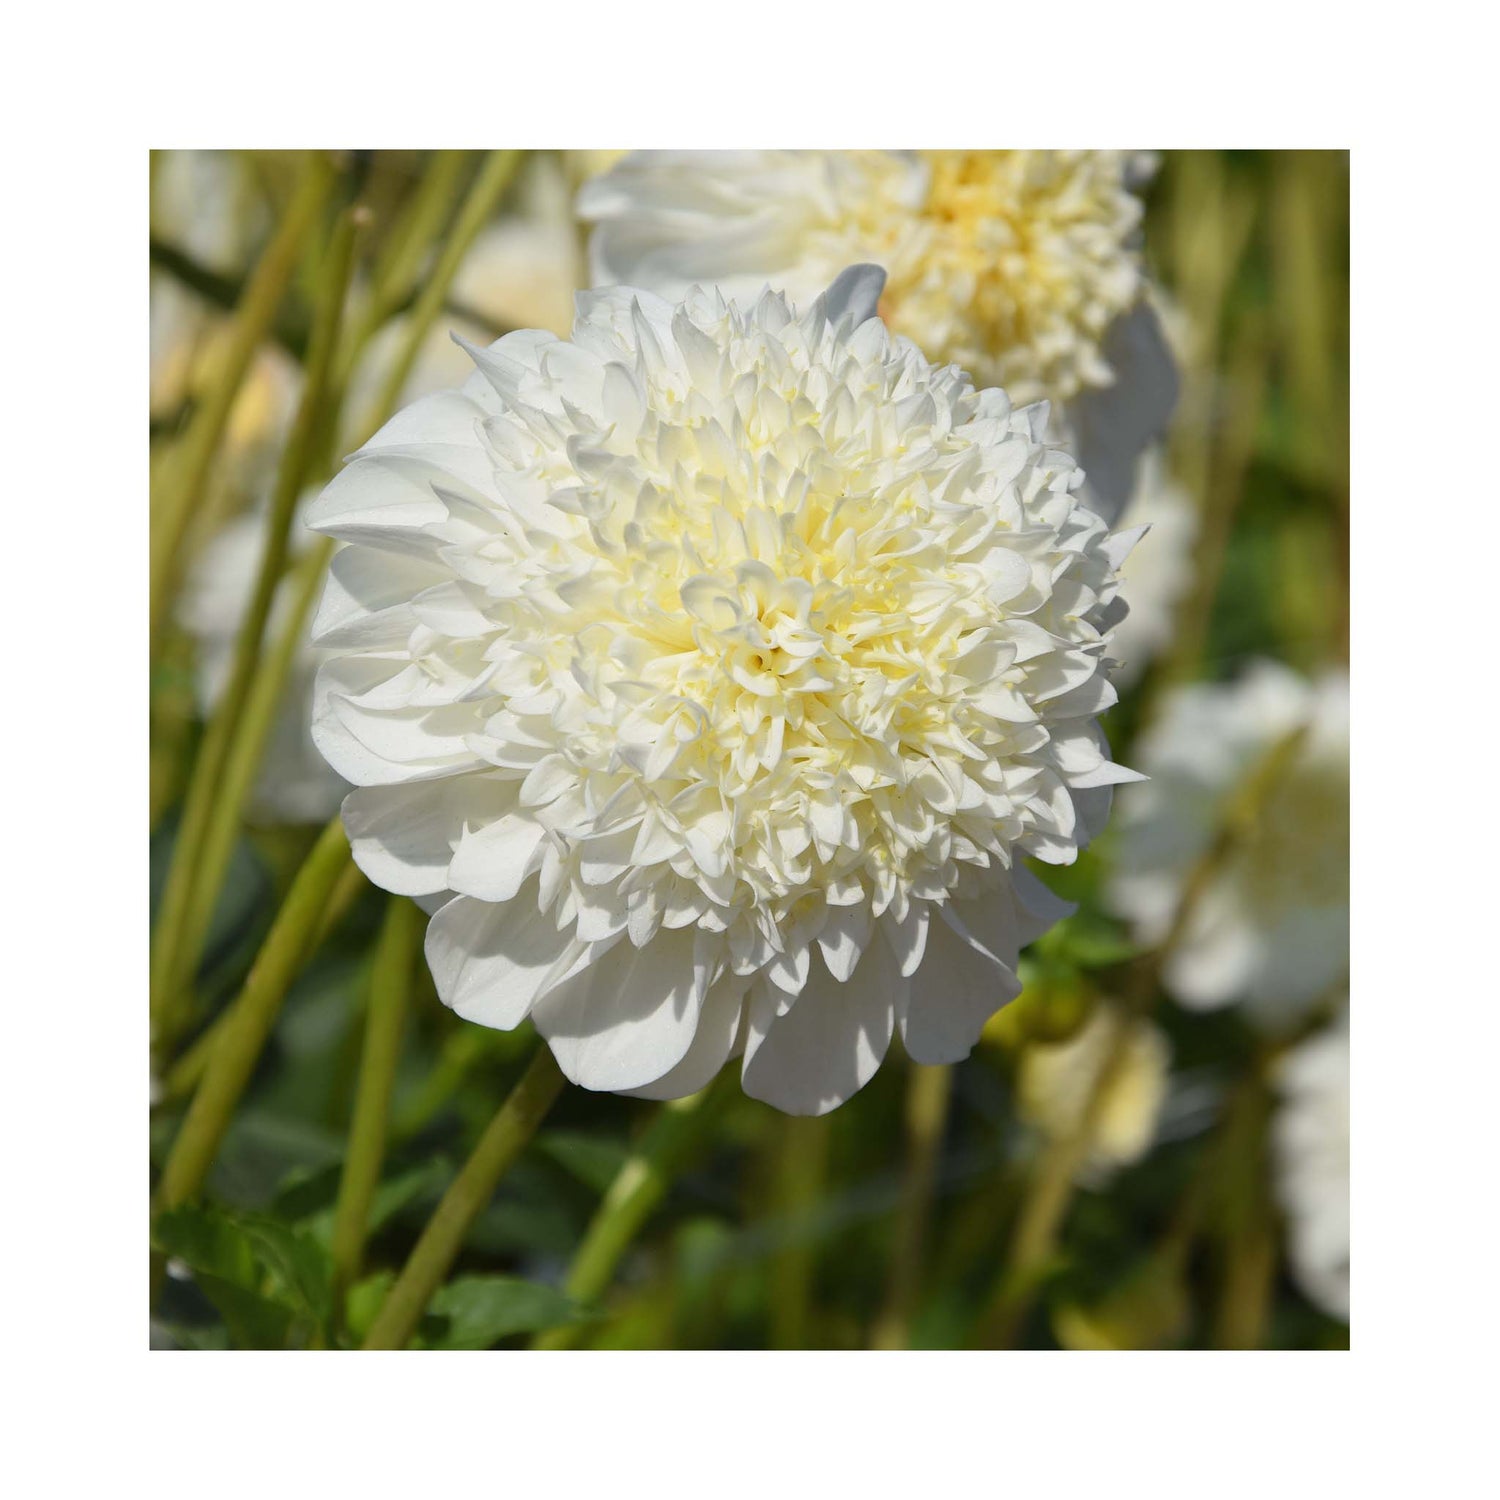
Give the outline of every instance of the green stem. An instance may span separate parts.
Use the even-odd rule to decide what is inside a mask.
[[[181,570],[186,536],[239,389],[256,352],[269,331],[304,246],[319,219],[337,177],[330,159],[322,151],[309,154],[298,188],[276,232],[247,283],[222,362],[208,386],[177,449],[161,475],[153,501],[150,550],[150,642],[154,659]]]
[[[809,1348],[818,1252],[817,1210],[825,1203],[831,1120],[826,1116],[788,1116],[782,1119],[775,1143],[771,1189],[772,1218],[779,1224],[779,1240],[772,1269],[773,1296],[770,1313],[769,1344],[777,1350]]]
[[[157,1208],[172,1208],[196,1196],[216,1155],[233,1112],[246,1087],[292,982],[302,967],[326,905],[350,863],[350,850],[340,821],[336,816],[326,827],[301,868],[265,940],[215,1048],[170,1153],[156,1195]]]
[[[396,407],[427,333],[442,309],[450,285],[472,243],[494,212],[514,177],[521,159],[521,151],[505,150],[488,154],[461,208],[451,233],[443,244],[438,261],[423,286],[411,313],[405,344],[387,374],[365,431],[372,436]]]
[[[871,1336],[872,1349],[902,1349],[909,1346],[911,1324],[920,1292],[928,1229],[935,1194],[938,1159],[950,1108],[953,1077],[951,1067],[913,1065],[909,1079],[906,1100],[907,1151],[902,1196],[897,1218],[894,1249],[884,1305]]]
[[[331,539],[320,541],[305,555],[291,575],[294,594],[287,617],[271,653],[259,660],[235,738],[230,744],[202,838],[197,877],[189,896],[180,939],[182,982],[160,997],[154,1038],[159,1058],[169,1057],[177,1034],[187,1017],[191,974],[204,941],[240,827],[243,811],[258,775],[265,746],[272,732],[297,655],[302,648],[306,621],[315,603],[334,545]]]
[[[266,524],[266,539],[252,598],[238,629],[228,682],[209,721],[187,791],[153,944],[152,983],[153,1012],[158,1015],[174,1007],[177,993],[197,968],[202,928],[194,934],[190,915],[195,905],[213,911],[224,869],[202,869],[205,842],[215,820],[237,826],[242,809],[235,797],[225,795],[224,768],[255,680],[265,629],[286,564],[295,509],[326,423],[328,382],[352,266],[360,210],[351,208],[342,217],[329,247],[311,341],[302,398],[282,460]]]
[[[458,1255],[469,1228],[492,1198],[497,1185],[528,1143],[566,1082],[550,1052],[544,1045],[535,1054],[525,1073],[494,1117],[463,1168],[445,1194],[371,1326],[362,1347],[366,1349],[401,1349],[416,1329],[430,1299],[446,1277]]]
[[[190,1095],[200,1082],[215,1048],[234,1017],[232,1006],[219,1015],[173,1063],[165,1078],[162,1102],[179,1100]],[[307,954],[308,962],[318,953],[329,934],[340,922],[366,884],[363,874],[351,863],[345,870],[329,898]]]
[[[722,1092],[712,1085],[694,1095],[665,1103],[610,1186],[573,1259],[563,1289],[576,1301],[593,1305],[606,1292],[623,1255],[663,1199],[671,1182],[702,1137],[702,1123],[712,1112],[705,1106]],[[581,1331],[576,1324],[545,1331],[531,1340],[533,1349],[560,1349],[575,1346]]]
[[[1148,1013],[1157,1001],[1164,967],[1185,937],[1203,899],[1234,851],[1257,827],[1265,801],[1304,741],[1307,729],[1299,727],[1277,741],[1253,767],[1222,809],[1217,833],[1186,878],[1170,926],[1161,943],[1127,969],[1122,979],[1127,991],[1104,1062],[1092,1085],[1076,1130],[1048,1144],[1030,1181],[1005,1266],[976,1328],[981,1347],[1009,1347],[1017,1337],[1054,1250],[1072,1198],[1075,1178],[1086,1157],[1100,1111],[1127,1053],[1131,1018]]]
[[[386,240],[372,272],[370,293],[364,310],[357,323],[344,362],[345,376],[374,333],[412,298],[422,264],[446,224],[470,157],[466,151],[449,150],[435,152],[403,215]]]
[[[336,1205],[331,1249],[335,1319],[341,1323],[344,1295],[359,1275],[371,1203],[380,1177],[386,1147],[389,1104],[424,921],[422,911],[408,898],[392,897],[376,948],[360,1070],[347,1151]]]

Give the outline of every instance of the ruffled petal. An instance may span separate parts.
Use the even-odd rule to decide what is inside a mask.
[[[821,1115],[838,1106],[865,1085],[877,1070],[890,1044],[898,1004],[904,1003],[907,986],[890,954],[873,943],[849,981],[841,983],[830,973],[819,954],[812,958],[807,982],[788,1010],[778,1015],[781,994],[764,981],[751,995],[742,1083],[746,1093],[793,1115]]]
[[[617,940],[608,953],[549,995],[532,1016],[566,1076],[584,1088],[605,1091],[638,1088],[662,1077],[684,1059],[693,1040],[708,987],[711,966],[693,929],[662,930],[643,948]]]

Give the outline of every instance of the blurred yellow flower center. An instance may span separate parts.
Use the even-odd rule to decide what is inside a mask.
[[[909,226],[899,235],[891,231],[890,281],[882,308],[894,330],[915,339],[931,356],[960,363],[982,385],[999,384],[1018,402],[1071,399],[1084,389],[1109,384],[1113,376],[1099,349],[1106,330],[1139,296],[1142,272],[1130,242],[1140,219],[1140,205],[1125,187],[1126,152],[934,151],[923,153],[930,179],[914,225],[904,210],[895,211]]]

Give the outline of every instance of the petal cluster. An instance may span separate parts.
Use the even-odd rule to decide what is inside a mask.
[[[672,1097],[694,1091],[741,1053],[746,1091],[795,1113],[828,1110],[871,1077],[898,1026],[913,1057],[947,1062],[967,1054],[987,1016],[1016,992],[1015,952],[1062,911],[1018,859],[1069,862],[1103,815],[1112,783],[1131,776],[1111,763],[1094,718],[1114,700],[1105,668],[1119,560],[1130,543],[1076,502],[1077,467],[1041,439],[1046,415],[936,365],[873,317],[880,273],[858,267],[801,314],[775,293],[744,307],[695,290],[679,305],[621,287],[581,297],[571,340],[527,331],[469,351],[478,370],[462,389],[425,398],[396,417],[321,495],[311,523],[343,540],[316,628],[337,654],[320,672],[314,735],[327,759],[356,786],[344,809],[357,860],[380,885],[443,903],[431,922],[426,951],[443,999],[468,1018],[502,1028],[532,1018],[569,1076],[586,1086]]]
[[[1162,428],[1175,396],[1175,376],[1149,306],[1137,245],[1142,208],[1131,187],[1143,170],[1140,156],[1119,150],[633,152],[580,192],[579,213],[595,224],[591,250],[595,283],[624,282],[676,297],[694,282],[718,284],[729,295],[752,298],[767,282],[797,300],[812,298],[845,264],[874,260],[890,272],[881,311],[891,329],[912,339],[934,360],[962,364],[980,386],[1000,386],[1019,404],[1045,399],[1078,410],[1071,434],[1098,438],[1099,453],[1083,452],[1093,485],[1115,514],[1128,493],[1135,454]]]

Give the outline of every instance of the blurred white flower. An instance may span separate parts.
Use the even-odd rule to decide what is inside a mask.
[[[1347,1010],[1336,1024],[1300,1045],[1280,1066],[1277,1083],[1283,1099],[1274,1124],[1278,1193],[1286,1216],[1290,1265],[1298,1283],[1310,1300],[1333,1317],[1349,1319],[1350,1210],[1349,1193],[1349,1040]]]
[[[207,714],[217,703],[228,681],[237,634],[251,600],[264,548],[265,517],[260,511],[239,516],[216,533],[193,562],[178,609],[179,622],[196,638],[196,691],[202,711]],[[310,729],[314,675],[324,654],[305,639],[290,672],[282,705],[270,734],[248,811],[253,820],[266,823],[324,822],[336,812],[348,785],[330,769],[313,744]],[[288,584],[284,579],[272,607],[267,639],[274,639],[284,622],[289,603]],[[294,552],[304,551],[311,539],[299,519],[294,521],[290,543]]]
[[[1212,1008],[1243,999],[1267,1023],[1279,1024],[1343,981],[1348,968],[1349,702],[1347,674],[1331,671],[1311,683],[1280,664],[1259,661],[1232,683],[1192,685],[1175,691],[1134,752],[1149,780],[1122,795],[1114,867],[1106,892],[1112,908],[1135,923],[1137,941],[1152,945],[1166,936],[1188,875],[1211,844],[1228,805],[1275,746],[1303,727],[1306,737],[1270,789],[1254,825],[1239,838],[1201,900],[1182,940],[1166,964],[1163,980],[1174,997],[1191,1008]]]
[[[1198,514],[1190,496],[1169,477],[1160,448],[1147,452],[1140,467],[1137,488],[1122,518],[1128,527],[1149,526],[1150,530],[1121,567],[1122,590],[1129,603],[1129,614],[1114,630],[1111,652],[1118,664],[1112,677],[1122,689],[1138,681],[1147,665],[1170,641],[1177,607],[1192,580],[1193,552],[1198,530]]]
[[[1085,1112],[1115,1043],[1117,1027],[1128,1027],[1120,1060],[1106,1084],[1089,1142],[1088,1168],[1096,1174],[1137,1161],[1145,1155],[1154,1139],[1170,1073],[1170,1046],[1161,1030],[1143,1020],[1125,1017],[1109,1004],[1101,1004],[1074,1037],[1056,1044],[1031,1043],[1021,1053],[1018,1102],[1023,1117],[1053,1138],[1069,1138],[1082,1127]]]
[[[264,204],[247,190],[239,162],[232,152],[189,150],[155,152],[151,198],[152,239],[187,255],[203,269],[228,276],[241,275],[259,238],[268,227]],[[170,421],[195,394],[203,378],[213,369],[230,332],[230,317],[167,272],[153,265],[150,276],[149,356],[150,364],[150,412],[154,421]],[[300,368],[289,352],[270,344],[256,352],[226,424],[219,468],[240,495],[250,495],[267,483],[274,454],[291,420],[300,388]]]
[[[1016,951],[1066,910],[1020,864],[1020,855],[1068,863],[1105,814],[1112,784],[1132,775],[1109,762],[1095,716],[1115,700],[1103,668],[1118,562],[1130,544],[1075,501],[1076,466],[1039,440],[1042,416],[929,361],[873,317],[881,273],[857,266],[799,316],[775,293],[742,308],[699,292],[677,306],[625,287],[581,296],[571,343],[528,331],[470,351],[479,371],[460,390],[430,397],[399,414],[318,498],[310,522],[351,544],[335,558],[316,633],[337,655],[320,671],[314,737],[331,763],[357,786],[343,808],[358,864],[378,885],[423,898],[456,891],[429,924],[426,952],[442,998],[464,1017],[505,1029],[532,1018],[569,1077],[587,1087],[673,1097],[696,1091],[741,1053],[746,1091],[792,1113],[823,1113],[874,1074],[898,1024],[913,1058],[944,1063],[967,1055],[988,1016],[1017,992]]]
[[[586,281],[579,231],[572,214],[572,191],[561,164],[550,156],[532,153],[520,188],[518,206],[482,231],[465,258],[454,283],[450,300],[503,328],[543,329],[565,338],[573,324],[575,293]]]
[[[911,337],[933,361],[960,363],[980,386],[999,385],[1017,405],[1045,399],[1062,406],[1060,438],[1073,446],[1087,474],[1090,499],[1111,520],[1130,494],[1138,454],[1164,427],[1177,394],[1174,365],[1151,309],[1137,247],[1141,207],[1130,186],[1143,172],[1143,157],[1126,151],[634,151],[579,192],[579,214],[596,224],[591,247],[593,281],[644,286],[673,298],[694,284],[717,285],[727,296],[751,299],[768,283],[799,302],[816,294],[845,264],[874,260],[890,272],[880,313],[895,332]]]
[[[571,190],[560,166],[545,156],[532,156],[522,183],[518,205],[481,231],[462,261],[448,297],[450,313],[439,319],[425,336],[399,397],[406,404],[464,381],[473,365],[456,339],[485,343],[493,336],[487,329],[540,329],[565,336],[572,325],[575,293],[583,285],[583,258],[577,227],[572,217]],[[410,315],[404,313],[387,320],[365,349],[352,378],[348,406],[354,420],[364,420],[410,335]]]

